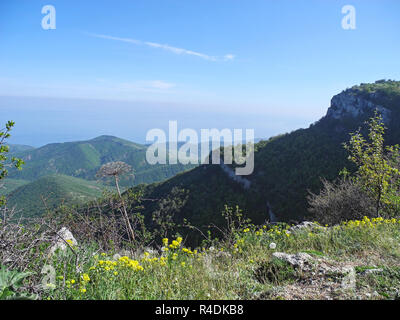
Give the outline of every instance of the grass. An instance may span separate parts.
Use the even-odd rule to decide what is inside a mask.
[[[357,286],[360,289],[365,287],[374,288],[376,293],[380,295],[381,297],[389,299],[393,299],[400,300],[400,294],[399,290],[400,286],[400,266],[393,266],[389,267],[385,266],[381,272],[371,273],[358,277]]]
[[[322,257],[325,255],[322,252],[314,250],[304,250],[303,252],[307,253],[311,255],[313,255],[318,257]]]
[[[276,258],[272,258],[269,262],[261,263],[260,267],[255,270],[255,275],[257,280],[263,284],[267,283],[271,283],[277,285],[287,282],[293,282],[296,278],[296,272],[294,268],[290,264],[286,262]]]
[[[397,299],[400,285],[400,267],[399,263],[400,251],[400,220],[365,219],[361,221],[353,221],[328,228],[320,228],[313,232],[306,229],[290,233],[288,225],[275,226],[271,228],[250,226],[234,233],[234,242],[224,243],[212,247],[192,249],[185,247],[181,237],[172,241],[165,239],[160,251],[149,250],[138,253],[133,257],[120,256],[113,252],[98,252],[94,246],[75,247],[80,263],[75,265],[76,256],[70,251],[57,253],[50,262],[55,271],[55,284],[41,295],[41,299],[226,299]],[[315,268],[306,272],[295,268],[281,260],[274,258],[272,254],[277,251],[290,253],[309,252],[315,259]],[[356,284],[354,288],[344,289],[341,284],[347,276],[333,269],[344,265],[355,267]],[[365,275],[359,271],[374,268],[375,264],[383,268],[384,272]],[[317,270],[326,265],[333,267],[331,271],[318,275]],[[272,242],[276,244],[276,249],[269,249]],[[324,292],[326,286],[332,289]]]

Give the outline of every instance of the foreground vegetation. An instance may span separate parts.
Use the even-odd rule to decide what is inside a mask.
[[[47,250],[43,248],[43,259],[37,261],[41,269],[45,264],[48,274],[32,275],[26,278],[25,287],[15,290],[21,294],[29,288],[36,288],[37,299],[395,299],[399,298],[400,278],[400,220],[378,218],[370,219],[366,217],[362,220],[351,221],[331,227],[316,225],[296,229],[284,224],[279,225],[247,226],[230,234],[216,245],[209,243],[197,249],[186,248],[182,237],[171,239],[164,238],[156,250],[148,248],[131,253],[124,251],[115,251],[103,252],[93,244],[70,245],[66,250],[59,250],[46,261]],[[312,258],[309,269],[294,266],[273,256],[273,252],[297,253],[301,252],[308,253]],[[341,270],[353,270],[355,275],[354,286],[345,285],[349,271],[342,272]]]

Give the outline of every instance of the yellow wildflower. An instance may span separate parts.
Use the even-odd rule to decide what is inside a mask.
[[[84,273],[82,276],[83,281],[88,282],[90,281],[90,278],[88,274]]]

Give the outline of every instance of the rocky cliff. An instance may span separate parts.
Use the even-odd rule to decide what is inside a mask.
[[[380,100],[382,93],[378,92],[374,92],[360,96],[358,88],[351,88],[353,89],[348,89],[335,96],[331,100],[331,105],[328,109],[326,117],[336,119],[342,119],[346,117],[350,117],[355,118],[364,115],[368,115],[372,113],[376,110],[381,114],[385,123],[388,123],[390,120],[392,111],[385,107],[375,102]]]

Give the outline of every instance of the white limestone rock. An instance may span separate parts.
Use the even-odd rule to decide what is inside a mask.
[[[69,231],[66,227],[62,227],[55,237],[54,242],[54,243],[51,247],[49,253],[50,256],[54,254],[56,250],[61,249],[59,250],[64,251],[70,246],[65,242],[67,242],[73,247],[78,245],[78,243],[74,237],[70,230]]]

